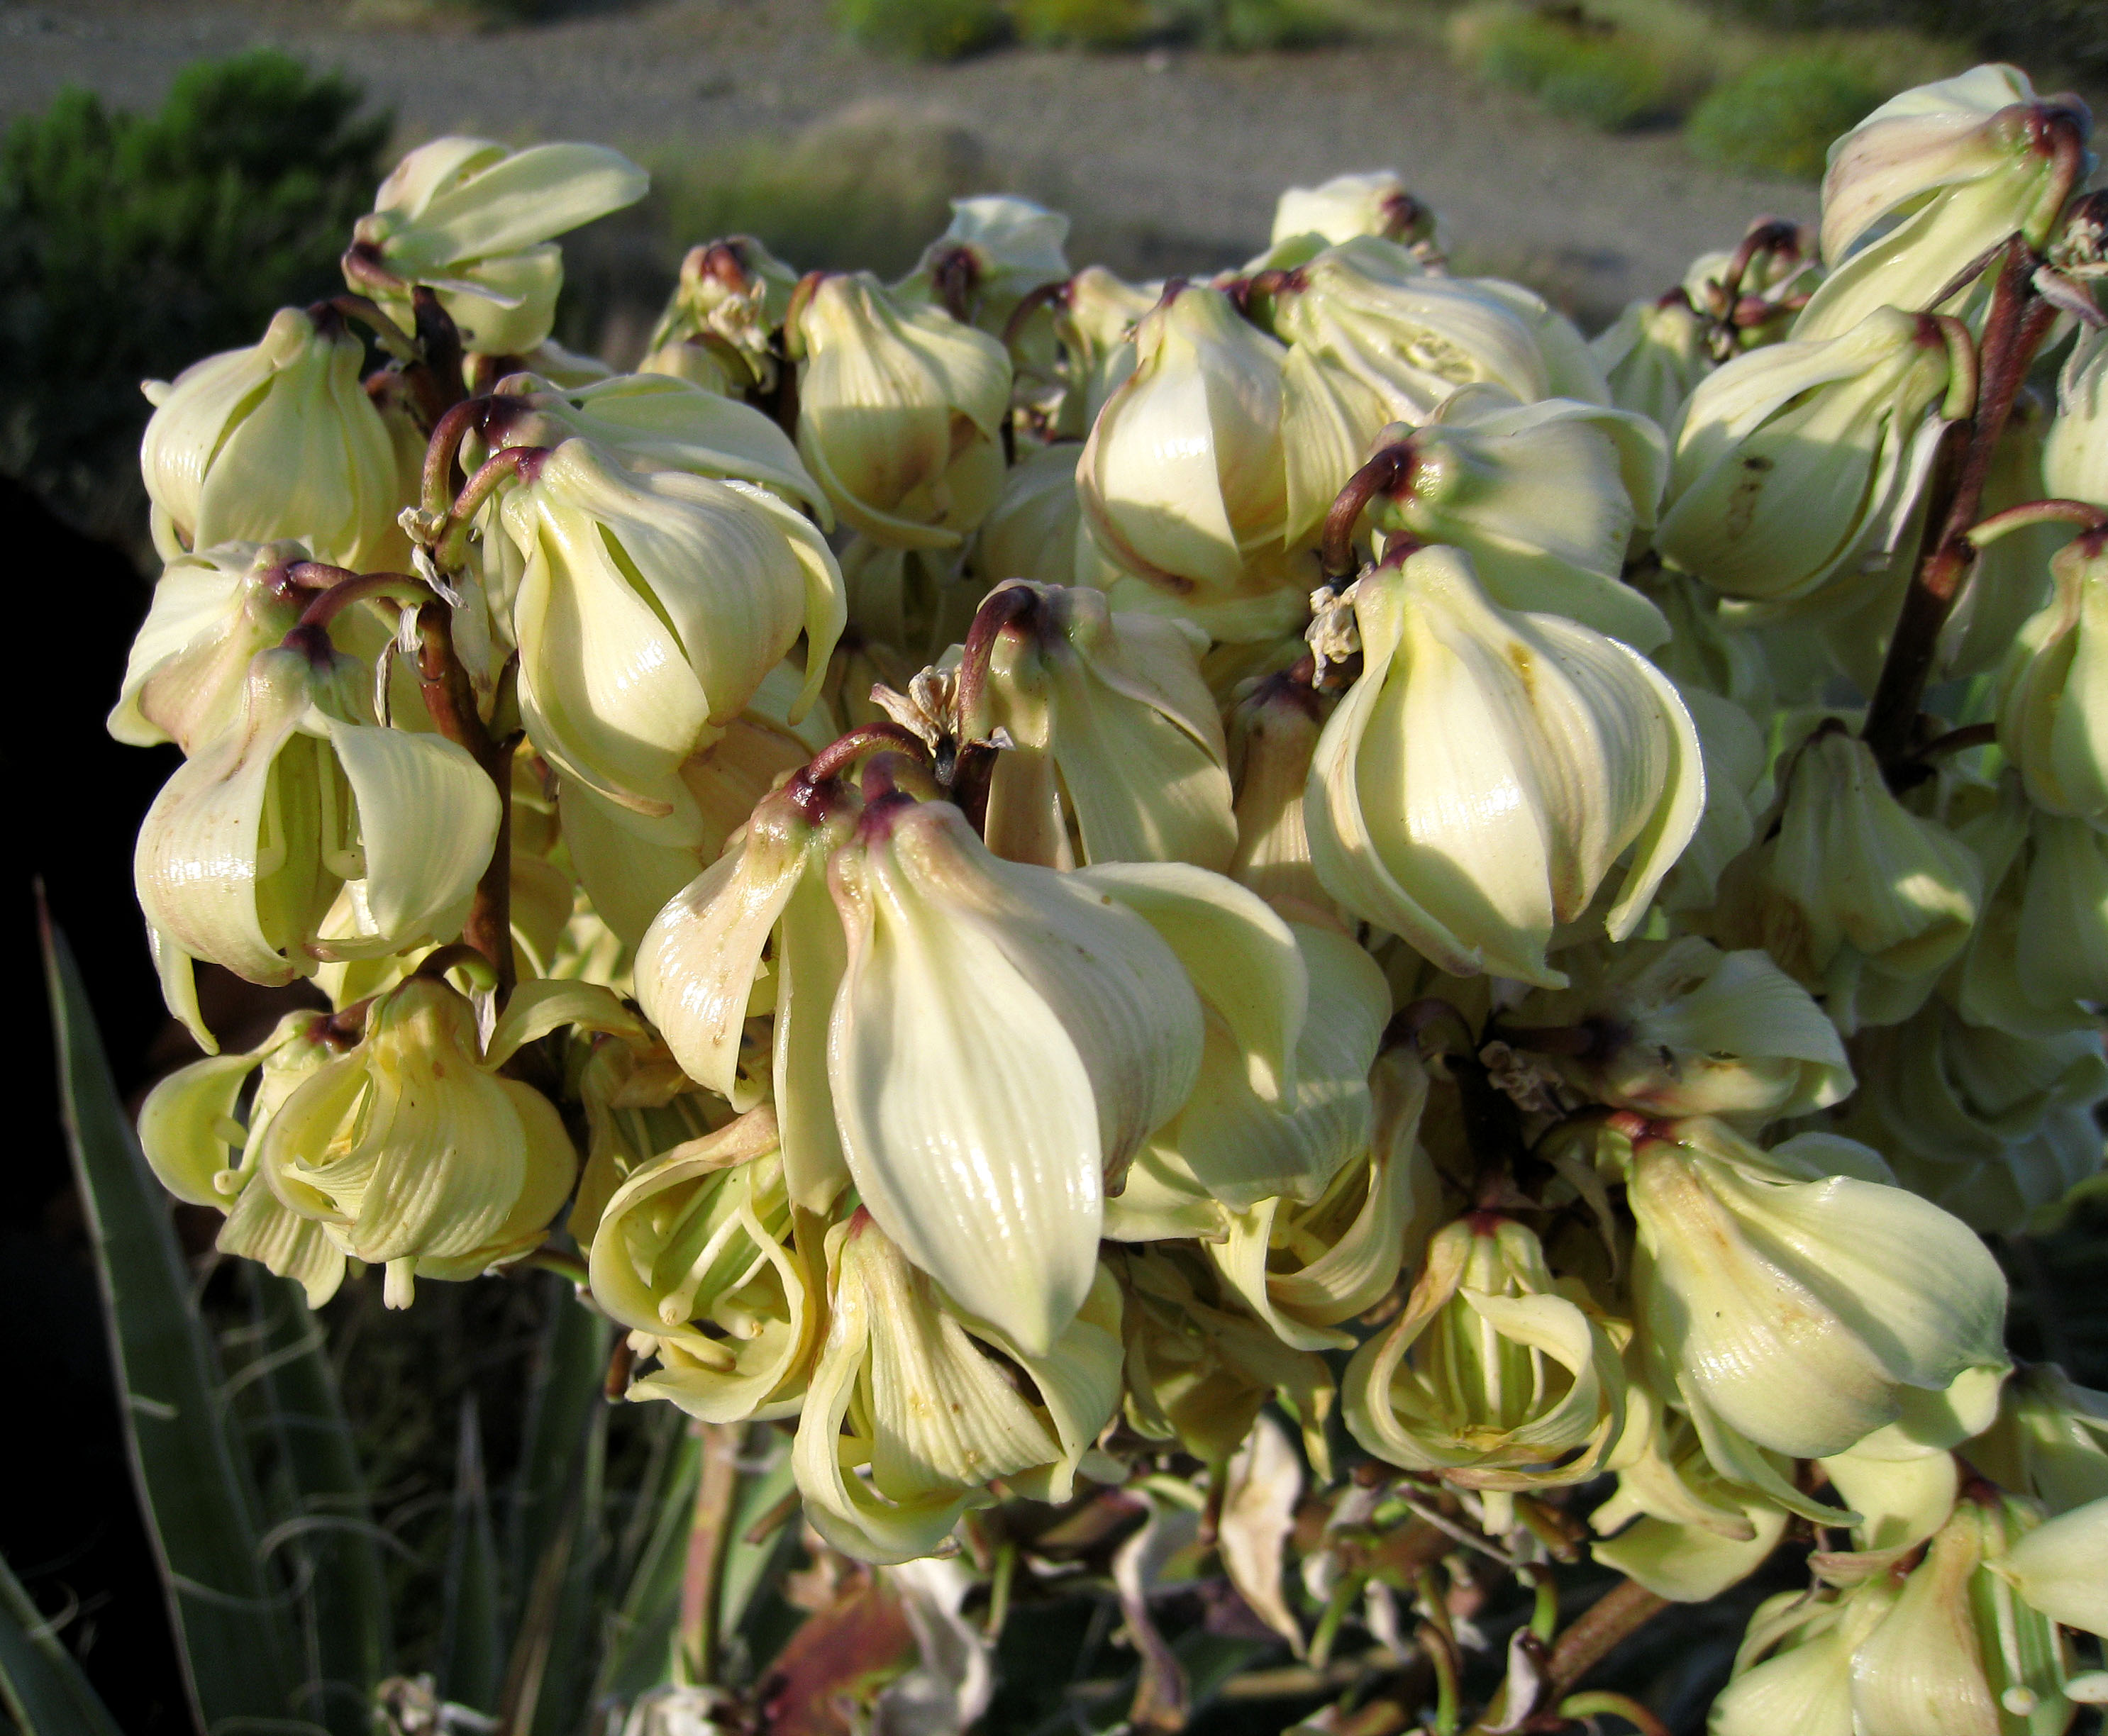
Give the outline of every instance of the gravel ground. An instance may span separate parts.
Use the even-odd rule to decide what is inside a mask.
[[[1134,272],[1212,268],[1245,256],[1263,243],[1277,190],[1349,169],[1393,166],[1444,215],[1453,244],[1472,265],[1526,277],[1593,317],[1674,282],[1693,254],[1732,242],[1748,216],[1813,217],[1813,188],[1718,174],[1694,164],[1673,134],[1606,137],[1546,115],[1521,97],[1478,87],[1422,37],[1297,53],[1230,56],[1182,51],[1103,56],[1014,48],[944,67],[890,64],[845,47],[828,31],[824,0],[642,0],[552,25],[482,32],[387,20],[373,8],[329,0],[50,0],[0,7],[0,117],[36,108],[65,83],[85,83],[119,106],[151,105],[185,61],[265,43],[352,74],[396,112],[406,142],[451,129],[514,138],[564,136],[601,140],[655,156],[785,136],[863,101],[900,104],[971,130],[1009,184],[1075,209],[1113,264]]]

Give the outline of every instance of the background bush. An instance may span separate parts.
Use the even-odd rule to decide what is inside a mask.
[[[0,144],[0,465],[107,535],[128,515],[133,450],[149,412],[138,382],[172,375],[199,357],[256,340],[274,309],[340,290],[336,262],[351,223],[370,205],[391,119],[362,115],[359,87],[268,50],[185,69],[156,114],[111,114],[88,92],[68,88],[41,115],[19,119]]]
[[[1863,74],[1822,56],[1796,56],[1766,61],[1717,88],[1700,101],[1687,121],[1687,137],[1695,155],[1717,165],[1811,180],[1821,178],[1829,144],[1880,105],[1885,93]]]
[[[906,58],[942,61],[958,58],[993,44],[1007,33],[1010,20],[998,0],[835,0],[834,14],[837,25],[852,41],[874,52]]]
[[[2020,61],[2041,75],[2056,69],[2065,75],[2108,78],[2108,4],[2102,0],[1712,0],[1718,11],[1777,29],[1897,27],[1969,42],[1979,53]]]

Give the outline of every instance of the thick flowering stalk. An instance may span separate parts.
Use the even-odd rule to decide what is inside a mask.
[[[414,976],[372,1006],[358,1048],[316,1070],[286,1100],[264,1132],[258,1157],[264,1182],[289,1209],[318,1223],[346,1255],[386,1267],[389,1306],[408,1306],[417,1277],[465,1280],[532,1250],[571,1188],[578,1161],[556,1109],[537,1091],[494,1072],[520,1044],[554,1028],[549,1014],[567,993],[612,998],[581,985],[538,985],[557,996],[518,993],[484,1050],[471,1002],[442,981]]]
[[[1711,1114],[1750,1128],[1839,1103],[1855,1087],[1852,1069],[1837,1031],[1811,997],[1759,949],[1724,953],[1700,938],[1690,935],[1670,941],[1639,942],[1601,961],[1571,989],[1534,993],[1518,1005],[1500,1035],[1517,1049],[1540,1052],[1564,1077],[1597,1101],[1657,1118]]]
[[[1176,281],[1134,330],[1134,368],[1099,412],[1079,463],[1076,482],[1090,536],[1113,563],[1169,605],[1254,607],[1285,620],[1306,584],[1286,562],[1286,479],[1281,404],[1282,346],[1244,321],[1223,291]]]
[[[1038,1354],[1050,1348],[1092,1284],[1106,1186],[1117,1182],[1144,1139],[1184,1102],[1200,1069],[1204,1028],[1196,980],[1246,1038],[1255,1083],[1272,1095],[1283,1090],[1303,1008],[1304,969],[1286,929],[1250,894],[1218,877],[1173,863],[1058,872],[993,857],[952,805],[892,797],[867,808],[853,842],[831,861],[828,878],[849,947],[829,1039],[829,1076],[843,1149],[862,1200],[894,1241],[960,1303]]]
[[[344,1052],[351,1041],[326,1014],[303,1011],[286,1015],[259,1048],[242,1054],[212,1056],[178,1069],[157,1083],[141,1105],[137,1124],[141,1148],[157,1179],[177,1199],[227,1213],[217,1244],[221,1251],[257,1260],[275,1274],[301,1283],[310,1306],[318,1308],[337,1291],[345,1271],[345,1257],[317,1223],[291,1212],[259,1177],[257,1162],[264,1134],[280,1108],[305,1078]]]
[[[995,1503],[989,1484],[998,1478],[1020,1494],[1056,1503],[1069,1500],[1080,1463],[1119,1403],[1122,1352],[1119,1292],[1108,1275],[1095,1275],[1078,1314],[1043,1351],[1034,1352],[989,1323],[959,1311],[885,1235],[863,1211],[828,1234],[829,1325],[800,1414],[792,1462],[809,1520],[830,1545],[863,1561],[901,1562],[937,1551],[964,1512]],[[1020,1372],[1029,1398],[1006,1376],[1007,1366]]]
[[[1980,1242],[1957,1220],[1910,1193],[1851,1174],[1825,1173],[1799,1151],[1762,1152],[1720,1123],[1701,1118],[1633,1128],[1627,1193],[1639,1230],[1633,1283],[1641,1346],[1651,1385],[1690,1412],[1715,1466],[1797,1509],[1805,1504],[1762,1462],[1754,1446],[1799,1458],[1840,1453],[1885,1430],[1898,1455],[1951,1446],[1989,1422],[2006,1361],[2002,1341],[2006,1295],[2002,1276]],[[1841,1154],[1835,1144],[1818,1154],[1834,1161]]]
[[[411,497],[387,424],[359,385],[364,347],[336,313],[284,308],[275,316],[260,343],[196,362],[170,383],[151,382],[146,390],[155,407],[141,446],[141,468],[151,501],[154,544],[164,561],[227,542],[298,539],[320,560],[359,570],[406,566],[408,551],[395,517]]]
[[[989,785],[987,832],[992,839],[1052,832],[1065,843],[1059,816],[1073,812],[1087,861],[1183,861],[1218,870],[1227,866],[1236,841],[1221,717],[1199,670],[1205,640],[1187,623],[1112,610],[1100,591],[1009,581],[991,591],[980,619],[995,630],[988,640],[980,624],[969,636],[986,675],[962,694],[960,724],[967,740],[984,740],[1001,730],[1012,744],[998,753]]]
[[[1556,928],[1587,921],[1620,940],[1637,925],[1658,884],[1696,829],[1704,803],[1704,781],[1696,733],[1671,683],[1628,647],[1559,617],[1507,612],[1490,602],[1461,552],[1438,546],[1384,564],[1362,578],[1352,594],[1364,664],[1325,728],[1312,764],[1305,807],[1314,864],[1327,891],[1357,916],[1394,933],[1445,971],[1462,975],[1485,971],[1556,988],[1568,979],[1546,959]],[[1629,862],[1600,916],[1594,904],[1627,856]]]
[[[671,816],[676,834],[692,830],[694,799],[678,776],[681,764],[740,714],[802,632],[806,637],[805,681],[794,716],[815,697],[847,609],[839,568],[818,533],[801,515],[763,488],[663,470],[633,472],[592,443],[574,438],[522,465],[520,481],[503,498],[503,525],[525,560],[512,618],[520,649],[520,705],[530,735],[552,763],[644,820]]]
[[[610,148],[579,143],[543,143],[515,152],[487,140],[446,136],[407,154],[381,185],[372,213],[358,221],[345,270],[352,289],[370,295],[406,328],[414,322],[411,290],[420,286],[433,290],[468,349],[489,354],[524,355],[548,338],[563,277],[561,254],[552,238],[637,201],[649,186],[645,172]]]
[[[295,542],[227,543],[171,559],[156,583],[149,613],[130,649],[122,690],[107,723],[111,735],[131,746],[149,746],[172,740],[190,754],[232,726],[240,710],[250,663],[256,655],[279,644],[296,624],[310,596],[290,582],[290,568],[309,559],[308,550]]]
[[[323,958],[380,957],[426,939],[448,941],[459,933],[496,838],[500,812],[498,794],[468,751],[439,736],[380,726],[368,721],[366,671],[322,643],[321,650],[273,648],[250,662],[236,721],[176,771],[149,810],[135,851],[135,883],[150,925],[178,951],[265,984],[311,975]]]
[[[2092,161],[2083,145],[2092,124],[2084,106],[2073,97],[2038,98],[2025,74],[2008,65],[1985,65],[1952,79],[1918,87],[1891,99],[1832,146],[1823,187],[1822,254],[1831,269],[1796,322],[1795,338],[1818,339],[1844,333],[1880,308],[1925,311],[1966,267],[2017,232],[2036,250],[2043,247],[2069,195],[2083,179]],[[1870,241],[1877,224],[1900,218]]]
[[[1653,423],[1628,412],[1561,398],[1523,405],[1500,389],[1462,389],[1446,400],[1429,422],[1390,445],[1399,430],[1385,430],[1384,451],[1395,476],[1371,502],[1370,520],[1385,538],[1456,546],[1469,554],[1478,580],[1499,606],[1564,615],[1642,650],[1655,650],[1669,638],[1669,624],[1651,601],[1619,578],[1633,541],[1651,529],[1668,470],[1665,443]]]
[[[1930,452],[1923,439],[1950,388],[1948,336],[1937,322],[1880,308],[1843,334],[1763,348],[1730,361],[1699,385],[1682,412],[1655,545],[1665,560],[1696,575],[1717,591],[1772,615],[1884,563],[1903,533],[1920,483],[1917,459]]]
[[[2023,625],[1999,681],[1997,716],[1998,744],[2020,775],[2028,798],[2038,810],[2098,825],[2108,821],[2108,531],[2083,534],[2059,553],[2050,564],[2056,591],[2048,605]]]
[[[1002,485],[1004,465],[998,438],[1011,387],[1011,365],[999,342],[933,306],[904,304],[867,273],[810,278],[786,326],[786,345],[799,361],[797,443],[800,453],[845,524],[884,547],[945,551],[958,547],[992,506]]]
[[[658,1358],[659,1369],[631,1382],[625,1396],[637,1401],[662,1398],[705,1422],[723,1423],[796,1416],[821,1322],[813,1275],[792,1242],[793,1209],[785,1190],[773,1113],[763,1106],[720,1131],[674,1146],[633,1172],[610,1195],[592,1239],[589,1268],[594,1302],[631,1333],[632,1350]]]
[[[1711,929],[1723,947],[1763,947],[1783,970],[1822,1000],[1831,1019],[1848,1035],[1863,1025],[1895,1023],[1915,1011],[1966,942],[1981,902],[1981,875],[1971,851],[1944,828],[1910,812],[1890,792],[1866,744],[1826,723],[1809,736],[1786,772],[1780,803],[1756,843],[1724,872]]]
[[[1576,1280],[1554,1279],[1535,1235],[1518,1221],[1481,1212],[1443,1228],[1430,1243],[1421,1273],[1396,1321],[1358,1351],[1342,1383],[1343,1416],[1358,1442],[1382,1460],[1491,1494],[1582,1482],[1600,1473],[1624,1426],[1624,1377],[1618,1346],[1626,1329],[1600,1312]]]

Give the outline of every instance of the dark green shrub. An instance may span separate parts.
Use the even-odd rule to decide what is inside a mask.
[[[255,340],[273,310],[341,290],[336,264],[354,220],[369,208],[390,120],[360,115],[361,90],[338,76],[314,76],[288,56],[266,50],[184,70],[160,111],[146,116],[108,112],[90,92],[69,88],[43,114],[19,119],[0,143],[0,378],[5,394],[0,462],[70,511],[109,523],[110,488],[122,486],[149,408],[138,390],[142,379],[169,376],[201,356]]]
[[[2014,61],[2043,72],[2108,77],[2108,6],[2101,0],[1713,0],[1721,11],[1775,28],[1895,26],[1971,43],[1982,54]]]
[[[1577,7],[1515,13],[1489,22],[1476,37],[1478,70],[1487,79],[1535,95],[1551,111],[1613,132],[1660,117],[1673,107],[1669,79],[1660,64],[1631,38],[1583,15]]]
[[[1200,36],[1206,46],[1238,52],[1313,47],[1339,39],[1344,34],[1339,17],[1317,0],[1215,0],[1200,25]]]
[[[1145,37],[1156,27],[1157,20],[1148,0],[1014,0],[1011,11],[1016,34],[1025,42],[1038,46],[1073,46],[1103,50],[1127,47]]]
[[[993,44],[1006,34],[1009,20],[999,0],[835,0],[834,16],[838,27],[854,41],[876,52],[908,59],[943,61],[958,58]]]
[[[1687,125],[1687,137],[1695,154],[1713,164],[1813,181],[1821,178],[1829,144],[1879,105],[1884,95],[1863,74],[1815,56],[1795,56],[1762,63],[1713,91],[1696,107]]]

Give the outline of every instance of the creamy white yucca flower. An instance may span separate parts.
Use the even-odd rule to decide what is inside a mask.
[[[1458,389],[1477,383],[1499,386],[1525,404],[1554,396],[1606,405],[1610,397],[1601,373],[1578,331],[1529,292],[1498,281],[1429,276],[1402,248],[1365,239],[1328,249],[1289,273],[1272,295],[1272,329],[1289,347],[1284,366],[1282,425],[1287,463],[1287,534],[1291,545],[1311,537],[1345,481],[1371,454],[1381,430],[1392,422],[1423,423]]]
[[[785,327],[786,348],[799,364],[797,446],[807,467],[846,525],[884,547],[950,551],[959,547],[993,506],[1003,481],[1004,461],[998,437],[1011,389],[1011,367],[1000,342],[933,306],[900,301],[867,273],[824,275],[806,280]]]
[[[164,562],[225,542],[298,539],[318,560],[358,569],[405,566],[409,551],[394,520],[415,486],[403,475],[387,424],[359,385],[365,348],[338,315],[280,309],[259,344],[194,362],[172,382],[150,382],[144,389],[155,407],[142,440],[140,465],[150,500],[155,546]]]
[[[1666,445],[1654,423],[1628,412],[1561,398],[1522,405],[1499,387],[1460,389],[1423,427],[1387,430],[1381,438],[1397,474],[1369,504],[1369,520],[1384,536],[1462,548],[1489,598],[1503,608],[1561,614],[1647,652],[1669,638],[1669,625],[1648,597],[1619,578],[1629,551],[1652,528],[1667,470]]]
[[[1772,345],[1732,359],[1699,384],[1682,412],[1655,545],[1664,557],[1726,596],[1776,614],[1831,585],[1844,583],[1885,563],[1917,493],[1923,438],[1950,386],[1949,357],[1941,328],[1932,320],[1879,308],[1849,331],[1831,338]]]
[[[160,1182],[177,1199],[227,1213],[216,1244],[221,1251],[255,1260],[276,1275],[300,1283],[311,1307],[319,1308],[336,1293],[345,1273],[345,1256],[316,1223],[290,1212],[258,1176],[262,1135],[279,1109],[306,1077],[342,1054],[352,1043],[323,1013],[305,1010],[286,1015],[259,1047],[241,1054],[214,1055],[177,1069],[158,1082],[140,1105],[137,1125],[141,1149]]]
[[[2078,500],[2108,509],[2108,332],[2081,329],[2059,376],[2056,415],[2044,438],[2041,472],[2044,493],[2052,497]]]
[[[1229,762],[1234,784],[1237,842],[1229,873],[1293,920],[1337,924],[1338,908],[1318,878],[1309,845],[1304,798],[1310,767],[1321,733],[1325,709],[1310,682],[1286,672],[1263,679],[1231,707],[1226,721]]]
[[[534,1248],[576,1180],[578,1159],[555,1106],[538,1091],[497,1071],[521,1046],[565,1024],[582,1023],[636,1037],[642,1033],[607,990],[586,983],[543,982],[521,986],[496,1022],[487,1044],[479,1041],[474,1005],[443,981],[414,976],[373,1004],[358,1047],[315,1070],[285,1100],[264,1132],[257,1161],[270,1190],[292,1212],[317,1222],[347,1256],[385,1267],[388,1305],[408,1306],[417,1277],[465,1280]]]
[[[155,585],[150,610],[131,646],[119,697],[107,721],[110,735],[129,745],[146,746],[172,740],[190,753],[231,726],[241,706],[250,662],[258,654],[280,643],[297,623],[310,596],[285,582],[287,566],[309,558],[307,550],[295,542],[260,544],[236,542],[178,556],[168,563]]]
[[[1840,335],[1881,308],[1919,312],[1965,267],[2017,231],[2036,249],[2045,242],[2070,191],[2083,179],[2092,161],[2083,146],[2092,124],[2083,104],[2070,97],[2039,99],[2025,75],[2011,65],[1993,64],[1904,92],[1885,104],[1832,145],[1823,187],[1821,245],[1830,272],[1799,317],[1795,336],[1811,340]]]
[[[2006,1581],[2029,1606],[2062,1626],[2100,1636],[2108,1636],[2108,1498],[2101,1498],[2067,1511],[2027,1531],[1989,1562],[1990,1571]]]
[[[651,373],[616,375],[574,388],[561,388],[537,373],[511,375],[499,383],[483,424],[493,447],[556,446],[571,438],[585,439],[631,470],[678,471],[721,480],[738,480],[769,488],[797,506],[810,508],[824,528],[831,528],[831,513],[822,491],[806,470],[791,440],[772,420],[749,405],[682,380]]]
[[[1248,323],[1222,290],[1177,281],[1134,329],[1133,371],[1100,409],[1079,462],[1076,481],[1088,528],[1106,555],[1122,570],[1171,602],[1207,606],[1277,596],[1300,608],[1297,576],[1285,563],[1286,477],[1281,414],[1282,346]]]
[[[1443,1228],[1430,1242],[1421,1272],[1395,1322],[1358,1351],[1342,1382],[1342,1414],[1356,1440],[1377,1458],[1414,1471],[1439,1472],[1445,1481],[1490,1495],[1582,1482],[1599,1473],[1623,1428],[1625,1383],[1619,1347],[1625,1328],[1598,1312],[1578,1280],[1555,1280],[1535,1235],[1524,1225],[1491,1212],[1479,1212]]]
[[[2051,602],[2022,627],[1999,679],[1997,698],[1998,740],[2008,761],[2019,770],[2029,802],[2047,813],[2101,824],[2108,821],[2108,534],[2090,531],[2070,542],[2051,563],[2055,589]]]
[[[2002,1488],[2039,1500],[2051,1516],[2108,1498],[2108,1395],[2078,1387],[2057,1365],[2020,1363],[2004,1387],[1998,1421],[1966,1445],[1970,1462]]]
[[[1336,245],[1364,235],[1403,243],[1431,237],[1435,226],[1432,213],[1409,192],[1396,171],[1383,170],[1336,176],[1314,187],[1289,187],[1277,199],[1270,239],[1273,247],[1311,234],[1321,236],[1325,243]]]
[[[381,726],[371,721],[369,672],[324,644],[316,656],[286,646],[261,652],[250,663],[236,716],[175,772],[147,812],[135,851],[135,884],[150,925],[182,954],[221,965],[253,982],[280,984],[313,974],[322,959],[375,957],[457,935],[494,843],[501,811],[495,789],[466,749],[435,735]]]
[[[1113,610],[1101,591],[1011,580],[992,591],[971,636],[977,669],[984,654],[986,677],[961,695],[959,722],[968,740],[989,740],[1001,731],[1012,744],[998,753],[989,789],[984,831],[998,854],[1052,865],[1066,852],[1066,818],[1074,816],[1085,861],[1184,861],[1220,871],[1227,866],[1236,838],[1220,714],[1199,670],[1205,637],[1187,623]]]
[[[951,200],[952,219],[943,235],[928,245],[915,271],[893,290],[904,301],[957,301],[973,325],[999,338],[1025,295],[1069,278],[1071,271],[1064,250],[1070,225],[1068,216],[1013,195],[987,195]]]
[[[434,140],[405,155],[380,187],[372,212],[358,223],[345,269],[353,289],[373,295],[407,329],[413,323],[410,291],[420,286],[433,290],[470,349],[489,354],[522,355],[548,338],[563,278],[562,257],[552,238],[637,201],[648,189],[644,170],[607,146],[549,142],[514,151],[491,141],[452,136]]]
[[[659,1368],[631,1382],[625,1396],[637,1401],[661,1397],[705,1421],[726,1423],[794,1416],[798,1411],[821,1320],[810,1270],[792,1241],[793,1210],[785,1189],[772,1110],[763,1105],[718,1131],[677,1144],[634,1169],[609,1196],[590,1244],[589,1273],[596,1303],[633,1335],[633,1347],[658,1360]]]
[[[1094,571],[1102,560],[1082,531],[1081,508],[1074,483],[1081,446],[1065,441],[1025,453],[1006,472],[1001,492],[977,531],[969,558],[972,571],[983,583],[991,587],[1007,579],[1027,579],[1039,584],[1066,585],[1079,582],[1079,542],[1083,545],[1081,556]]]
[[[522,464],[519,482],[503,496],[502,526],[525,561],[512,617],[520,652],[520,708],[536,746],[561,770],[645,820],[667,816],[687,831],[694,798],[679,777],[679,767],[741,713],[802,632],[806,641],[806,675],[798,711],[815,697],[847,609],[839,568],[810,522],[763,488],[668,471],[633,472],[588,441],[573,439]]]
[[[1961,823],[1955,834],[1980,863],[1984,893],[1980,917],[1944,989],[1966,1020],[2022,1036],[2049,1036],[2095,1024],[2095,1009],[2108,1002],[2108,835],[2090,822],[2043,813],[2027,801],[2017,773],[2008,767],[1989,806]]]
[[[1612,403],[1619,407],[1647,417],[1664,430],[1673,428],[1689,396],[1714,366],[1707,347],[1705,324],[1680,290],[1656,299],[1632,301],[1612,325],[1591,340],[1591,350],[1605,374]]]
[[[1462,976],[1486,971],[1554,988],[1568,979],[1547,960],[1557,929],[1593,927],[1621,940],[1637,925],[1658,884],[1696,827],[1705,798],[1697,735],[1671,683],[1628,647],[1561,617],[1507,611],[1491,603],[1460,551],[1435,546],[1371,570],[1353,592],[1364,666],[1327,723],[1313,761],[1305,805],[1313,861],[1327,890],[1356,916],[1397,934],[1443,969]]]
[[[1871,749],[1833,722],[1818,726],[1791,758],[1777,806],[1754,845],[1723,872],[1710,932],[1724,947],[1763,947],[1781,969],[1822,1000],[1830,1018],[1847,1036],[1863,1025],[1895,1023],[1915,1011],[1968,940],[1981,902],[1982,873],[1971,851],[1942,825],[1912,813],[1890,792]]]
[[[1655,1117],[1716,1115],[1748,1128],[1830,1106],[1850,1095],[1855,1082],[1843,1043],[1820,1007],[1759,949],[1723,952],[1696,936],[1633,942],[1621,951],[1588,958],[1573,988],[1533,992],[1502,1020],[1499,1037],[1519,1050],[1541,1054],[1570,1083],[1597,1101]]]
[[[1717,1122],[1697,1119],[1635,1126],[1626,1181],[1640,1239],[1633,1280],[1642,1351],[1651,1384],[1690,1412],[1715,1466],[1799,1511],[1806,1502],[1762,1462],[1754,1447],[1799,1458],[1841,1453],[1881,1432],[1897,1456],[1953,1446],[1990,1421],[2006,1363],[2002,1340],[2007,1289],[1998,1266],[1974,1234],[1957,1220],[1908,1191],[1827,1167],[1846,1161],[1863,1172],[1872,1154],[1847,1141],[1795,1141],[1767,1154]]]
[[[1293,1087],[1293,1056],[1307,996],[1304,968],[1289,931],[1255,897],[1218,876],[1180,864],[1117,865],[1062,873],[995,858],[951,804],[890,795],[866,807],[853,840],[829,862],[829,881],[848,940],[848,965],[834,1004],[827,1065],[842,1148],[862,1201],[894,1241],[961,1305],[1038,1354],[1052,1347],[1090,1289],[1109,1183],[1116,1185],[1142,1141],[1183,1104],[1201,1069],[1204,994],[1243,1041],[1253,1088],[1270,1097]]]
[[[938,1551],[964,1512],[994,1504],[996,1479],[1021,1495],[1060,1503],[1070,1499],[1079,1466],[1119,1405],[1123,1357],[1119,1292],[1110,1276],[1096,1271],[1075,1315],[1047,1347],[1037,1351],[957,1306],[860,1211],[827,1234],[829,1324],[800,1416],[792,1464],[809,1522],[831,1545],[860,1560],[906,1562]]]

